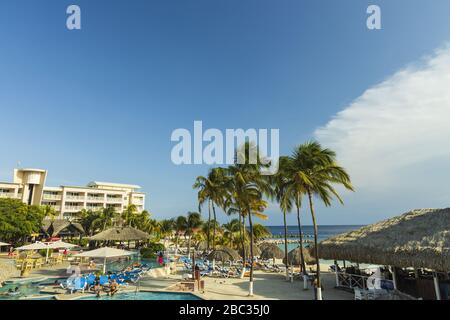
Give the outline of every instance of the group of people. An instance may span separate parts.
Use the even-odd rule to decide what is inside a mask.
[[[101,292],[104,291],[107,295],[112,296],[119,290],[119,285],[115,279],[114,279],[111,281],[110,281],[108,286],[103,285],[100,285],[100,279],[98,276],[95,281],[95,283],[93,287],[93,290],[97,297],[99,297],[101,296]]]

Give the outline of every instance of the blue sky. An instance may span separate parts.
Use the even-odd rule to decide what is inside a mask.
[[[324,208],[319,205],[319,222],[323,224],[360,224],[373,222],[418,207],[447,207],[450,199],[439,191],[448,175],[447,152],[402,165],[396,172],[406,169],[400,183],[387,179],[393,167],[377,173],[380,183],[370,183],[374,177],[369,175],[386,157],[367,140],[363,151],[346,139],[329,139],[336,133],[334,125],[326,126],[366,92],[413,64],[428,63],[427,56],[446,57],[447,51],[435,53],[450,40],[450,3],[446,0],[434,0],[432,6],[425,0],[370,1],[356,0],[327,1],[273,0],[209,0],[119,1],[49,0],[31,1],[17,0],[0,2],[0,124],[2,135],[0,142],[0,181],[9,181],[19,160],[24,167],[47,168],[49,172],[47,185],[83,185],[92,180],[141,184],[148,195],[147,208],[158,218],[178,215],[197,208],[195,191],[191,187],[196,176],[207,172],[207,166],[174,166],[170,160],[171,132],[177,128],[193,128],[193,120],[201,120],[206,128],[280,128],[281,153],[290,153],[295,145],[314,138],[336,149],[348,170],[355,168],[357,193],[345,195],[346,205]],[[68,31],[65,26],[66,9],[69,4],[78,4],[82,11],[82,31]],[[382,11],[382,31],[369,31],[366,27],[366,9],[369,4],[378,4]],[[372,154],[366,170],[357,166],[356,160],[362,152]],[[275,205],[269,207],[270,224],[281,224],[281,216]],[[402,128],[405,137],[412,137],[408,130],[420,126],[420,118],[408,128],[393,123],[388,129]],[[437,133],[421,143],[425,144],[447,134],[431,123],[429,127]],[[348,126],[354,128],[355,117],[351,116],[340,121],[340,134]],[[421,153],[419,144],[408,144],[407,154]],[[429,113],[441,119],[450,107],[445,100],[440,113]],[[403,140],[392,144],[401,151],[406,144]],[[436,76],[436,82],[446,85],[447,78]],[[447,66],[445,58],[438,66],[441,70]],[[418,74],[412,71],[402,84]],[[387,145],[381,140],[376,140],[374,146]],[[377,107],[363,103],[363,110]],[[411,171],[421,180],[412,179]],[[293,214],[288,220],[296,223]]]

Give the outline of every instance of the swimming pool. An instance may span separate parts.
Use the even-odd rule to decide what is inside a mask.
[[[23,299],[29,296],[41,296],[40,291],[44,283],[48,283],[49,280],[38,283],[33,283],[11,284],[7,284],[0,288],[0,300],[16,300]],[[7,294],[10,289],[15,290],[16,286],[18,289],[17,294],[13,295],[9,295]],[[48,295],[45,296],[48,297]]]
[[[180,293],[158,292],[144,292],[126,292],[118,293],[111,297],[104,295],[98,298],[93,295],[93,296],[83,297],[76,300],[202,300],[202,299],[190,293]]]

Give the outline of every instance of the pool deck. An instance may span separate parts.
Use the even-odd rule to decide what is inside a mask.
[[[201,279],[205,281],[205,292],[178,291],[175,286],[183,281],[182,276],[183,273],[178,266],[179,271],[174,274],[153,276],[148,275],[141,278],[137,287],[133,284],[125,287],[120,288],[119,292],[128,292],[138,290],[142,291],[165,292],[170,292],[174,293],[181,292],[185,293],[189,292],[205,300],[313,300],[313,289],[303,290],[303,281],[295,280],[294,282],[286,281],[284,273],[274,273],[259,271],[255,271],[254,280],[254,297],[248,297],[249,278],[221,278],[205,277]],[[323,298],[329,300],[353,300],[354,294],[340,290],[334,288],[335,282],[335,277],[334,273],[326,272],[322,270]],[[31,272],[26,278],[35,278],[44,277],[49,279],[49,283],[59,278],[66,278],[68,263],[64,263],[53,267],[47,267]],[[53,295],[58,300],[75,300],[85,296],[93,296],[94,294],[90,292],[67,294],[67,291],[57,286],[47,286],[41,290],[40,294]],[[326,270],[326,265],[322,267]]]
[[[205,292],[194,292],[194,294],[203,299],[208,300],[314,300],[314,294],[313,289],[303,290],[303,281],[295,280],[294,282],[286,281],[284,274],[255,271],[254,282],[254,297],[248,297],[249,278],[242,279],[230,278],[219,278],[205,277],[201,279],[205,281]],[[323,291],[323,298],[330,300],[353,300],[354,294],[340,290],[334,288],[335,282],[335,276],[333,273],[325,272],[322,277]],[[169,284],[173,285],[182,280],[180,275],[171,275],[164,279],[153,279],[148,284],[148,289],[154,289],[156,285],[162,288],[164,284]],[[140,284],[142,289],[147,287],[145,277]]]

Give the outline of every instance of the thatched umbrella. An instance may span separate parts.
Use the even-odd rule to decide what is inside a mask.
[[[201,241],[197,244],[196,249],[197,250],[202,251],[207,250],[208,246],[208,245],[207,241]]]
[[[226,261],[232,261],[239,260],[240,256],[237,251],[234,250],[230,248],[224,247],[219,247],[219,248],[213,251],[209,254],[207,258],[212,261],[214,260],[218,260],[223,262]]]
[[[345,260],[361,263],[367,263],[402,267],[427,268],[439,271],[450,271],[450,208],[445,209],[426,209],[414,210],[397,217],[386,220],[322,241],[319,245],[319,256],[324,259]]]
[[[298,248],[291,250],[288,254],[288,265],[300,265],[301,263],[300,247],[296,247]],[[304,255],[305,264],[310,265],[312,265],[316,263],[315,259],[311,256],[310,251],[308,248],[303,248],[303,257]],[[282,262],[286,264],[286,259],[284,258]]]
[[[273,263],[275,266],[275,259],[280,259],[284,257],[285,255],[284,251],[281,249],[275,244],[271,243],[264,246],[264,248],[262,250],[260,257],[262,259],[273,259]]]
[[[275,244],[267,244],[269,245],[265,245],[264,248],[261,253],[260,256],[261,259],[273,259],[275,262],[275,259],[282,259],[285,255],[284,251],[281,249]]]
[[[258,246],[254,244],[253,247],[253,252],[254,256],[260,256],[261,252],[260,248],[258,248]],[[248,258],[250,255],[250,243],[245,243],[245,252]],[[242,257],[244,255],[242,251],[242,248],[240,244],[239,249],[239,253]]]
[[[148,240],[151,236],[145,232],[131,227],[113,227],[97,234],[89,238],[89,240],[94,241],[131,241]]]
[[[260,252],[264,251],[265,248],[274,245],[274,243],[266,242],[262,242],[258,244],[258,248],[262,251]]]

